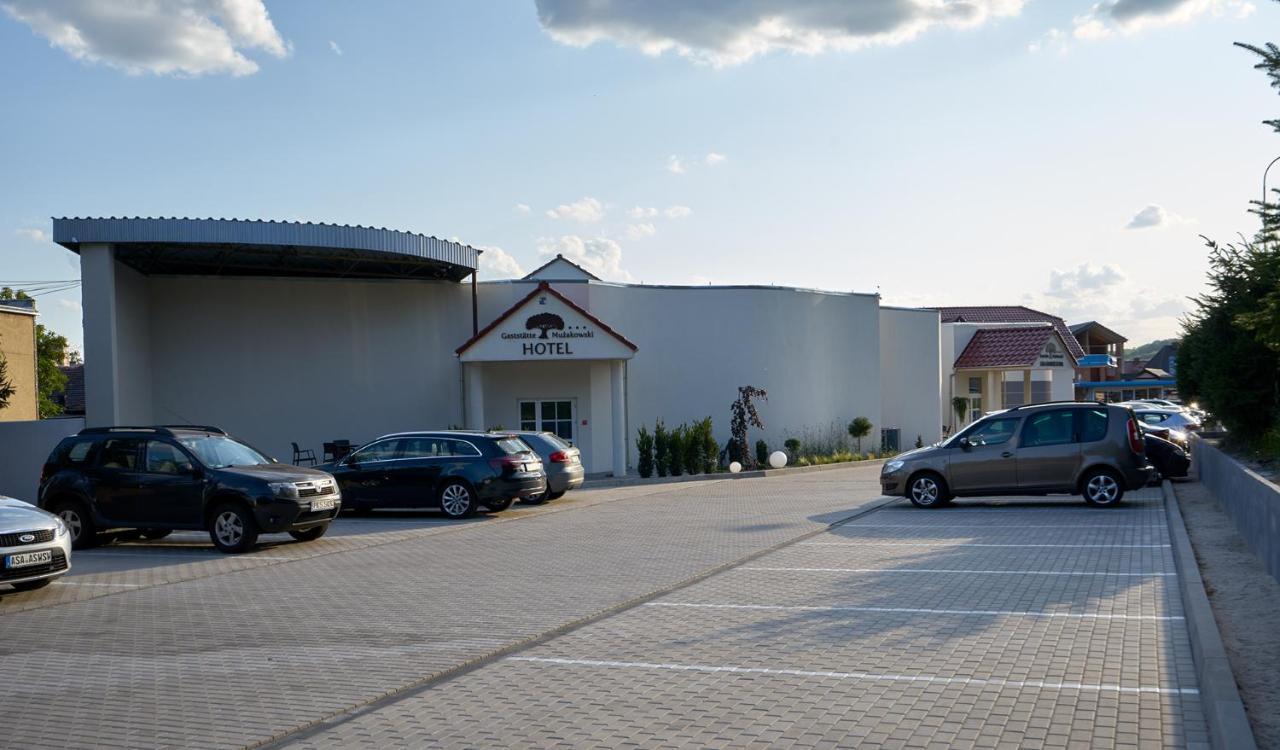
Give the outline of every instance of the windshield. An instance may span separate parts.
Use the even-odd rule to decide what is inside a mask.
[[[223,436],[194,436],[177,438],[179,442],[198,457],[201,462],[207,467],[215,469],[233,466],[252,466],[272,463],[270,459],[245,444]]]

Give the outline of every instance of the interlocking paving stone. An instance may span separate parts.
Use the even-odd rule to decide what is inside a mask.
[[[1208,744],[1191,657],[1158,490],[1131,493],[1122,510],[1090,509],[1064,498],[980,502],[932,512],[891,507],[459,676],[292,738],[296,747],[404,746],[423,747],[1204,747]],[[853,568],[871,572],[827,573],[751,569],[773,567]],[[1016,573],[892,574],[902,569],[1012,571]],[[996,547],[977,544],[1113,545],[1085,547]],[[927,543],[900,547],[855,544],[867,540]],[[1093,615],[1086,617],[1033,617],[1022,612]],[[896,607],[956,611],[947,613],[890,611]],[[1018,575],[1026,570],[1084,575]]]
[[[334,532],[368,528],[366,533],[336,533],[312,544],[278,544],[248,556],[213,556],[201,550],[199,536],[185,535],[156,545],[130,544],[72,555],[77,569],[64,584],[28,594],[5,595],[0,603],[0,698],[5,720],[2,744],[17,747],[230,747],[264,742],[507,647],[846,518],[878,495],[876,465],[807,475],[619,488],[572,494],[561,502],[461,524],[415,526],[404,519],[339,521]],[[503,712],[508,696],[494,694],[472,710]],[[651,745],[641,729],[635,741]],[[380,742],[376,732],[361,741]]]

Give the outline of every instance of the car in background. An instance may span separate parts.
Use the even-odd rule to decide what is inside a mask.
[[[450,518],[465,518],[477,512],[482,506],[492,511],[507,510],[516,499],[531,499],[546,493],[547,481],[541,458],[516,434],[460,431],[423,431],[399,433],[383,436],[361,447],[342,459],[319,467],[332,473],[341,487],[346,507],[359,513],[378,508],[437,508]]]
[[[1186,432],[1158,425],[1150,425],[1140,421],[1139,424],[1144,434],[1154,436],[1173,443],[1178,446],[1183,450],[1189,453],[1190,449],[1190,445],[1188,436]]]
[[[7,584],[19,591],[30,591],[46,586],[70,571],[71,543],[69,530],[61,519],[28,503],[0,494],[0,584]]]
[[[1156,470],[1153,479],[1170,478],[1184,478],[1188,475],[1191,460],[1189,455],[1181,446],[1150,433],[1146,433],[1144,437],[1146,451],[1149,461]]]
[[[1201,427],[1200,421],[1181,411],[1158,409],[1135,409],[1134,413],[1141,422],[1149,425],[1169,428],[1185,432],[1197,432]]]
[[[1119,503],[1125,491],[1144,487],[1154,470],[1147,461],[1142,431],[1132,410],[1116,405],[1087,402],[1054,402],[1015,407],[983,418],[939,444],[910,451],[888,460],[882,467],[881,486],[885,495],[903,495],[919,508],[938,508],[958,496],[1066,493],[1080,493],[1091,506],[1113,506]]]
[[[1139,404],[1149,404],[1153,406],[1170,409],[1181,410],[1187,409],[1183,405],[1167,399],[1147,398],[1149,399],[1137,399],[1130,403]]]
[[[175,530],[207,530],[216,549],[233,554],[253,549],[261,533],[286,532],[300,542],[321,538],[341,508],[341,495],[333,477],[316,469],[282,464],[213,426],[174,425],[170,426],[88,428],[57,443],[42,469],[38,506],[60,517],[69,529],[72,547],[82,549],[110,541],[119,529],[138,530],[144,539],[161,539]]]
[[[585,470],[582,464],[580,450],[567,442],[552,432],[520,431],[515,433],[538,454],[542,461],[547,477],[547,487],[542,495],[529,499],[528,502],[539,504],[562,497],[565,493],[580,486],[585,480]]]

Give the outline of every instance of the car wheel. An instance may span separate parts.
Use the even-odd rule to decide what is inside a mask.
[[[562,497],[566,494],[566,491],[558,491],[560,492],[548,493],[546,500],[556,500]]]
[[[60,518],[69,530],[72,546],[76,550],[87,549],[97,546],[103,542],[97,532],[97,528],[86,508],[81,502],[73,500],[60,500],[54,502],[49,510]]]
[[[306,529],[289,531],[289,535],[299,542],[308,542],[316,540],[324,536],[329,527],[329,523],[323,525]]]
[[[147,529],[140,532],[141,538],[150,541],[154,541],[162,539],[168,536],[172,533],[172,529]]]
[[[15,590],[22,592],[37,590],[45,587],[49,585],[53,582],[53,578],[48,578],[39,580],[22,582],[11,584]]]
[[[241,553],[251,550],[256,543],[259,532],[255,519],[249,509],[241,504],[225,503],[216,507],[210,517],[209,531],[211,539],[218,550],[227,553]]]
[[[946,504],[948,496],[945,481],[939,476],[932,473],[923,473],[912,478],[908,487],[907,498],[916,506],[922,508],[935,508]]]
[[[466,482],[454,479],[449,481],[443,485],[439,493],[439,500],[440,508],[447,517],[457,519],[469,517],[476,512],[477,506],[475,494],[471,487]]]
[[[1118,505],[1124,494],[1124,489],[1116,475],[1108,470],[1096,470],[1087,474],[1082,483],[1082,493],[1086,502],[1093,506],[1108,507]]]
[[[516,498],[509,498],[496,501],[489,501],[485,503],[485,507],[492,512],[500,512],[509,509],[515,501]]]

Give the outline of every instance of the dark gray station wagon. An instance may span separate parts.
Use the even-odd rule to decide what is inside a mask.
[[[1132,411],[1123,406],[1085,402],[1057,402],[1018,407],[986,416],[937,445],[907,452],[885,463],[880,479],[884,494],[905,496],[922,509],[941,506],[958,496],[1065,493],[1082,495],[1091,505],[1110,506],[1119,503],[1125,491],[1145,486],[1153,470],[1146,458],[1143,434]]]

